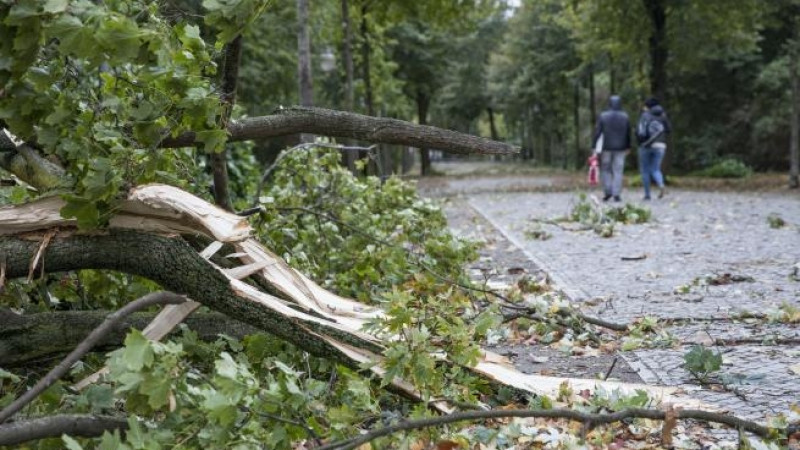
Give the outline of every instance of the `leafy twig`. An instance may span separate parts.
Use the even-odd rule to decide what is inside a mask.
[[[800,430],[800,425],[794,425],[781,429],[771,428],[733,416],[701,410],[675,410],[667,412],[661,410],[641,408],[631,408],[612,413],[604,414],[587,413],[565,408],[533,410],[500,410],[459,412],[443,416],[407,421],[373,430],[360,436],[327,444],[317,448],[316,450],[351,450],[376,439],[402,431],[428,428],[457,422],[516,417],[521,418],[540,418],[567,419],[581,422],[593,426],[618,422],[630,418],[642,418],[654,420],[679,419],[691,419],[722,424],[753,433],[762,437],[772,437],[776,431],[786,435],[790,435]]]
[[[73,364],[79,360],[87,353],[106,335],[111,332],[120,321],[132,313],[144,308],[155,305],[172,304],[178,304],[185,301],[186,297],[170,292],[161,291],[146,295],[126,305],[112,314],[99,326],[62,361],[30,389],[0,412],[0,423],[3,423],[36,398],[49,387],[67,373]]]

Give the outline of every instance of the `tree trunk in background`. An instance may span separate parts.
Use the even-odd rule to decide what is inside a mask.
[[[643,0],[645,7],[649,14],[652,25],[652,31],[649,41],[649,45],[651,62],[650,77],[650,87],[651,93],[664,105],[667,100],[667,76],[666,67],[668,56],[666,29],[666,9],[664,0]]]
[[[345,97],[347,110],[353,112],[355,108],[354,75],[354,66],[352,50],[352,30],[348,0],[341,0],[342,27],[343,29],[343,47],[342,52],[345,69]],[[357,158],[357,151],[348,149],[345,153],[345,163],[348,169],[351,173],[355,173],[355,162]]]
[[[597,121],[596,106],[595,77],[593,68],[590,68],[589,75],[589,100],[590,122],[591,132],[593,133]]]
[[[427,125],[427,120],[430,98],[422,93],[418,93],[417,97],[418,121],[420,125]],[[426,148],[420,148],[421,158],[421,175],[426,176],[430,175],[431,169],[430,151]]]
[[[793,44],[793,48],[790,49],[790,68],[792,89],[791,102],[792,100],[790,155],[790,173],[789,184],[791,188],[796,188],[800,187],[800,118],[800,66],[800,56],[800,38],[797,38]]]
[[[580,83],[576,81],[574,85],[573,111],[574,137],[574,163],[573,165],[576,169],[580,167],[583,154],[581,147],[580,111]]]
[[[609,55],[609,93],[613,95],[618,94],[617,89],[616,77],[615,62],[612,55]]]
[[[360,30],[362,41],[362,74],[365,90],[365,97],[366,111],[367,115],[373,116],[375,115],[373,102],[373,95],[371,81],[371,71],[370,62],[371,46],[369,36],[368,21],[367,17],[368,11],[367,5],[363,5],[361,11],[362,15],[361,20]]]
[[[499,140],[499,136],[497,131],[495,119],[494,112],[492,107],[487,107],[488,119],[489,119],[491,139],[494,140]]]
[[[236,94],[239,68],[241,59],[242,45],[242,36],[240,35],[225,46],[223,61],[221,87],[221,100],[225,107],[222,119],[223,128],[226,128],[236,101]],[[211,154],[211,165],[213,173],[213,192],[216,204],[227,211],[232,211],[229,184],[229,177],[227,169],[228,152],[226,147],[220,152]]]
[[[313,91],[311,62],[310,39],[308,30],[309,10],[308,0],[297,0],[297,4],[298,28],[297,32],[298,40],[298,72],[299,98],[301,106],[313,106]],[[313,136],[309,134],[301,134],[301,142],[313,142]]]

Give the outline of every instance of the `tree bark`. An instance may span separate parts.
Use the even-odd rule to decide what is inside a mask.
[[[651,64],[650,77],[650,89],[652,94],[664,105],[667,100],[667,69],[668,51],[666,29],[666,6],[664,0],[642,0],[652,23],[652,28],[649,43]]]
[[[110,312],[98,310],[94,311],[66,311],[19,315],[7,310],[0,309],[0,366],[7,369],[35,364],[58,357],[71,351],[94,329],[99,326]],[[256,328],[218,313],[195,313],[188,317],[184,323],[204,341],[213,341],[218,335],[223,334],[237,338],[259,332]],[[117,348],[122,345],[125,337],[131,328],[142,330],[157,316],[153,311],[133,314],[119,322],[109,334],[99,341],[94,350],[101,352]]]
[[[303,132],[335,137],[351,138],[369,142],[404,145],[418,148],[427,147],[460,154],[509,154],[516,153],[518,149],[511,145],[457,132],[424,125],[417,125],[396,119],[372,117],[353,113],[317,108],[295,107],[278,110],[274,115],[241,119],[230,123],[228,129],[230,136],[228,141],[238,141],[269,138]],[[177,137],[164,140],[161,145],[166,148],[174,148],[190,146],[195,143],[195,133],[189,132]]]
[[[401,120],[371,117],[353,113],[317,108],[294,107],[280,110],[273,115],[248,118],[228,123],[229,142],[245,141],[291,135],[304,131],[334,137],[352,138],[370,142],[395,144],[411,147],[427,147],[460,154],[516,154],[520,149],[511,145],[453,131],[418,125]],[[46,190],[63,185],[67,174],[62,167],[43,157],[34,149],[23,144],[19,147],[7,146],[0,139],[0,168],[4,169],[40,190]],[[188,132],[174,138],[167,138],[159,144],[163,148],[191,147],[196,144],[195,132]]]
[[[430,99],[425,95],[421,93],[418,93],[416,99],[418,115],[418,123],[423,126],[427,125],[427,119]],[[429,176],[431,173],[431,167],[430,150],[425,147],[420,148],[421,154],[421,176]]]
[[[800,187],[800,66],[800,37],[797,37],[790,50],[790,69],[792,90],[791,97],[792,105],[790,143],[790,167],[789,184],[790,188],[796,188]]]
[[[499,137],[496,125],[494,111],[492,107],[487,107],[487,110],[490,128],[490,133],[491,139],[496,141],[499,140]]]
[[[74,415],[58,415],[18,421],[0,425],[0,446],[9,446],[46,438],[56,438],[64,434],[72,436],[87,437],[98,437],[107,431],[120,430],[126,430],[128,426],[126,419],[110,416]]]
[[[78,235],[67,233],[53,237],[43,255],[49,273],[83,269],[109,269],[139,275],[157,282],[167,290],[186,295],[210,308],[279,337],[313,354],[335,360],[349,366],[354,366],[353,360],[328,342],[323,336],[331,336],[346,344],[372,351],[380,351],[381,347],[372,341],[327,325],[321,321],[304,321],[295,317],[288,317],[258,303],[242,298],[223,274],[215,269],[181,238],[129,231],[113,231],[107,234]],[[0,237],[0,255],[6,256],[7,278],[26,276],[29,270],[28,266],[40,245],[39,241],[13,236]]]
[[[47,190],[58,187],[63,184],[66,176],[65,170],[56,164],[41,156],[37,150],[25,144],[17,146],[12,142],[4,139],[3,142],[4,146],[0,148],[0,167],[15,175],[21,180],[42,190]]]
[[[118,310],[113,312],[96,328],[70,352],[65,359],[52,369],[33,386],[0,411],[0,423],[5,422],[30,403],[56,382],[69,372],[70,368],[94,348],[97,342],[104,338],[123,319],[132,313],[151,306],[179,305],[187,301],[186,297],[169,292],[161,291],[148,294],[125,305]]]

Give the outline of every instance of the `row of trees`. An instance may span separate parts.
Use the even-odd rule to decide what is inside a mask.
[[[384,116],[399,117],[508,140],[523,147],[523,156],[546,164],[570,167],[582,165],[595,119],[611,92],[621,94],[627,109],[635,118],[644,98],[654,95],[664,103],[675,125],[669,161],[675,168],[689,170],[704,167],[726,157],[734,157],[759,169],[787,169],[790,142],[797,143],[797,59],[800,1],[742,0],[733,7],[725,0],[667,2],[663,0],[624,1],[558,0],[524,0],[514,9],[502,1],[464,2],[429,2],[344,0],[315,3],[310,12],[315,101],[319,104]],[[282,104],[295,103],[298,95],[294,73],[285,68],[296,67],[296,6],[293,0],[282,0],[246,35],[247,73],[259,73],[241,86],[249,113],[264,112]],[[320,71],[320,58],[335,57],[336,67],[327,72]],[[274,44],[265,49],[261,44],[265,39]]]

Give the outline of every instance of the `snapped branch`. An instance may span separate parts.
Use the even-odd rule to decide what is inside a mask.
[[[228,128],[230,142],[269,138],[299,133],[307,133],[333,137],[347,138],[376,143],[403,145],[419,148],[430,148],[458,154],[513,154],[518,152],[517,148],[508,144],[488,139],[425,125],[419,125],[397,119],[374,117],[348,112],[312,107],[292,107],[279,110],[274,114],[231,121]],[[185,147],[195,145],[196,141],[195,133],[189,132],[174,138],[169,138],[162,141],[161,146],[166,148]]]

